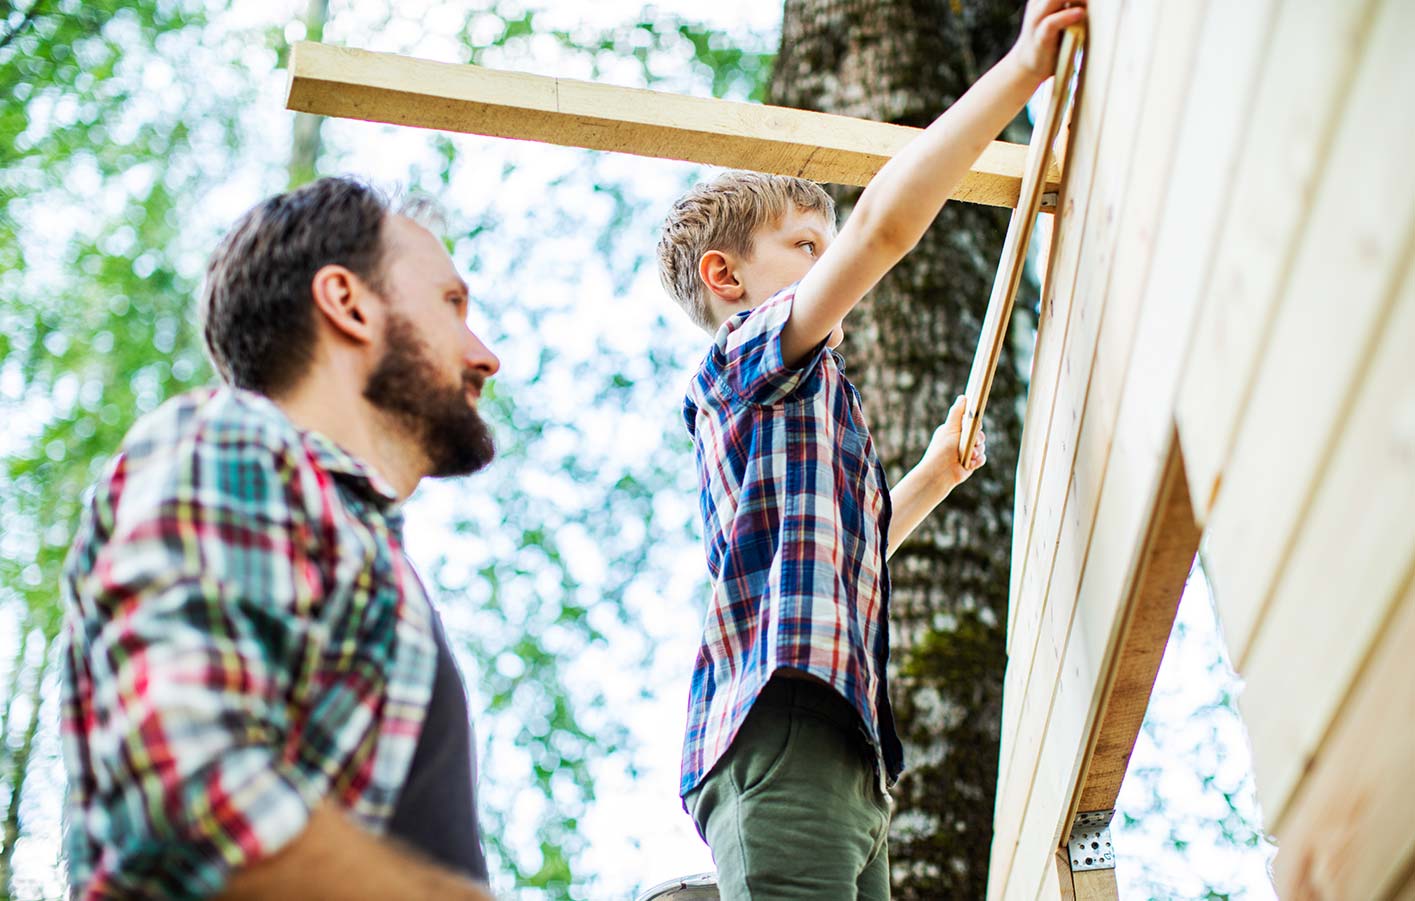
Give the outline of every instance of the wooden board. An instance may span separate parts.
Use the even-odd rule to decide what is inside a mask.
[[[302,41],[292,48],[287,108],[304,112],[410,126],[526,140],[797,176],[824,182],[865,185],[881,166],[919,133],[921,129],[788,108],[680,95],[423,60]],[[1016,207],[1027,146],[995,141],[984,152],[954,193],[954,199],[992,205]],[[1048,171],[1046,191],[1057,190],[1060,172],[1054,167]]]
[[[1108,870],[1094,870],[1077,872],[1072,875],[1075,901],[1114,901],[1119,898],[1114,869]]]
[[[1089,9],[1088,42],[1072,114],[1068,146],[1066,179],[1053,226],[1056,235],[1049,257],[1037,327],[1017,475],[1010,597],[1016,598],[1028,543],[1030,518],[1036,483],[1047,451],[1045,429],[1050,417],[1061,353],[1066,341],[1082,235],[1090,206],[1089,201],[1120,17],[1120,3],[1113,1],[1093,4]],[[1008,654],[1015,653],[1013,643],[1019,606],[1014,603],[1009,607]]]
[[[1046,877],[1038,897],[1044,901],[1075,901],[1075,894],[1070,866],[1066,856],[1062,851],[1058,850],[1053,856],[1053,865],[1046,869]]]
[[[1052,390],[1053,406],[1050,420],[1028,434],[1028,440],[1042,440],[1047,445],[1030,532],[1023,557],[1013,565],[1024,572],[1015,605],[1021,608],[1011,654],[1020,664],[1011,670],[1005,690],[1025,696],[1041,640],[1037,633],[1048,617],[1048,585],[1055,563],[1076,577],[1085,551],[1085,533],[1061,545],[1058,532],[1073,492],[1092,506],[1100,483],[1085,476],[1102,473],[1114,420],[1114,404],[1104,417],[1101,438],[1086,449],[1091,457],[1078,456],[1077,434],[1088,411],[1089,386],[1098,370],[1111,374],[1114,382],[1124,377],[1133,330],[1126,330],[1123,342],[1107,360],[1096,361],[1096,335],[1109,305],[1105,287],[1128,195],[1139,201],[1150,199],[1154,193],[1126,191],[1137,138],[1148,131],[1168,134],[1178,114],[1177,107],[1167,107],[1171,121],[1140,123],[1140,116],[1162,108],[1142,105],[1147,68],[1152,61],[1168,65],[1169,57],[1157,61],[1153,48],[1160,8],[1150,2],[1127,6],[1116,44],[1113,85],[1106,98],[1107,113],[1098,142],[1100,149],[1089,199],[1090,213],[1080,234],[1066,237],[1082,246],[1062,361]],[[1070,579],[1069,588],[1059,594],[1068,617],[1077,578]],[[1115,305],[1129,314],[1137,307],[1132,298],[1120,298]],[[1167,37],[1163,54],[1175,47],[1193,48]],[[1009,722],[1003,728],[1014,735],[1017,727]],[[1022,712],[1015,707],[1007,713],[1018,719]],[[1164,148],[1153,147],[1165,159]]]
[[[1384,0],[1354,86],[1344,103],[1338,133],[1305,230],[1255,380],[1250,401],[1208,525],[1205,560],[1234,664],[1242,674],[1277,578],[1289,563],[1293,539],[1318,486],[1337,455],[1363,452],[1347,445],[1340,429],[1394,295],[1415,223],[1415,103],[1410,102],[1408,86],[1415,83],[1415,55],[1410,52],[1408,36],[1415,33],[1415,5],[1403,0]]]
[[[1135,331],[1137,298],[1143,293],[1150,249],[1165,244],[1154,239],[1163,196],[1171,184],[1168,152],[1188,84],[1190,56],[1197,42],[1204,48],[1201,62],[1213,71],[1198,80],[1201,99],[1179,131],[1180,147],[1188,156],[1168,202],[1182,204],[1175,220],[1166,224],[1170,252],[1183,255],[1196,233],[1187,227],[1213,205],[1216,195],[1208,190],[1222,161],[1193,148],[1205,128],[1218,135],[1236,132],[1243,118],[1242,98],[1234,96],[1227,66],[1235,59],[1234,37],[1246,37],[1253,57],[1261,40],[1263,19],[1252,11],[1212,10],[1203,42],[1196,27],[1203,10],[1185,4],[1165,6],[1159,33],[1165,36],[1152,52],[1163,76],[1153,78],[1134,131],[1140,136],[1121,214],[1127,226],[1119,229],[1120,248],[1113,268],[1121,294],[1108,291],[1123,306],[1107,311],[1100,346],[1106,351],[1092,376],[1092,399],[1109,412],[1094,413],[1088,400],[1074,476],[1064,504],[1069,511],[1060,544],[1086,553],[1083,605],[1117,586],[1126,565],[1125,548],[1132,547],[1143,510],[1127,506],[1128,501],[1145,496],[1144,479],[1153,479],[1164,457],[1136,453],[1144,432],[1167,434],[1167,402],[1178,377],[1178,360],[1189,325],[1183,302],[1172,299],[1160,284],[1155,287],[1157,311],[1131,359],[1126,350]],[[1061,582],[1071,587],[1053,593],[1063,600],[1046,605],[1047,624],[1036,646],[1036,671],[1023,702],[1023,737],[1012,731],[1002,753],[1026,755],[1000,786],[999,823],[1034,816],[1051,831],[1059,796],[1075,787],[1047,769],[1058,765],[1073,771],[1085,745],[1067,748],[1054,734],[1059,716],[1088,716],[1091,698],[1077,699],[1086,692],[1088,661],[1070,657],[1075,640],[1071,626],[1080,564],[1068,550]],[[1108,455],[1117,400],[1123,387],[1128,392],[1130,415],[1157,417],[1149,426],[1120,417],[1118,451]],[[1006,706],[1015,703],[1021,632],[1014,629]],[[995,840],[994,866],[1005,865],[1007,832],[1000,830]],[[1097,508],[1095,497],[1103,477],[1108,493]],[[1023,591],[1020,602],[1034,605],[1039,599]],[[1084,504],[1076,501],[1078,485],[1088,496]],[[1134,394],[1141,385],[1151,394]],[[1013,722],[1013,708],[1004,713]],[[1096,391],[1098,376],[1105,386]]]
[[[1250,136],[1237,163],[1237,175],[1211,267],[1192,359],[1187,367],[1177,412],[1200,517],[1204,520],[1219,487],[1219,478],[1248,397],[1254,371],[1310,211],[1315,183],[1324,170],[1339,114],[1361,55],[1375,3],[1370,0],[1301,0],[1282,5],[1272,32],[1252,114]]]
[[[1407,572],[1403,595],[1392,617],[1381,630],[1381,640],[1353,693],[1343,705],[1333,731],[1312,763],[1312,770],[1278,834],[1279,850],[1274,867],[1280,898],[1297,900],[1364,901],[1394,897],[1415,871],[1415,724],[1415,572]]]
[[[1404,282],[1391,315],[1376,327],[1379,343],[1369,356],[1358,396],[1342,406],[1349,414],[1337,424],[1337,452],[1321,472],[1320,484],[1287,563],[1282,569],[1263,628],[1254,639],[1243,673],[1246,687],[1240,699],[1253,748],[1256,785],[1269,830],[1281,831],[1292,796],[1312,759],[1327,753],[1324,747],[1330,724],[1341,715],[1354,682],[1371,679],[1364,671],[1372,647],[1381,639],[1408,573],[1415,564],[1415,351],[1415,258],[1407,257]],[[1392,727],[1402,720],[1399,709],[1391,710]],[[1406,721],[1415,724],[1415,710]]]
[[[1026,492],[1024,474],[1030,463],[1039,468],[1045,453],[1045,422],[1055,390],[1055,369],[1067,337],[1070,303],[1103,120],[1102,115],[1120,20],[1120,4],[1112,2],[1097,4],[1089,9],[1088,42],[1073,113],[1064,192],[1055,224],[1056,233],[1038,327],[1019,462],[1017,497],[1014,518],[1013,582],[1018,581],[1025,552]],[[1003,753],[1000,760],[999,787],[1012,783],[1008,749],[1015,744],[1015,731],[1025,694],[1009,682],[1017,677],[1010,663],[1004,687]],[[1015,590],[1009,596],[1008,661],[1018,659],[1035,639],[1036,613],[1017,601]],[[992,868],[999,867],[998,850],[1016,835],[1007,828],[1002,790],[998,793]],[[1032,426],[1032,421],[1042,421],[1041,427]],[[1097,99],[1088,104],[1088,94]]]

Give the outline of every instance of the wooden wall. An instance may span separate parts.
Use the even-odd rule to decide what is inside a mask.
[[[1093,0],[1080,100],[1071,127],[1062,199],[1049,256],[1018,477],[1003,737],[989,899],[1055,898],[1074,889],[1055,856],[1075,811],[1112,807],[1189,564],[1200,544],[1234,662],[1247,685],[1239,703],[1251,734],[1266,826],[1280,840],[1277,875],[1283,898],[1415,898],[1415,228],[1415,4],[1404,0]]]

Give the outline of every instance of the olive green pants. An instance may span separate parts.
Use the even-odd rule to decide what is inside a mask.
[[[721,898],[727,901],[882,901],[890,896],[887,836],[891,803],[879,785],[873,750],[861,732],[855,712],[839,694],[824,685],[777,677],[767,684],[728,751],[704,780],[684,801],[713,854]]]

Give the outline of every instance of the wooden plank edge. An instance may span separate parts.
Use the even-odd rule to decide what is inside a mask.
[[[292,48],[285,107],[299,112],[670,159],[729,168],[746,168],[843,184],[864,185],[890,157],[920,133],[921,129],[818,112],[623,87],[420,59],[301,41]],[[1028,146],[996,140],[987,147],[954,193],[954,199],[996,206],[1017,206]],[[1049,166],[1043,192],[1059,190],[1060,167]]]

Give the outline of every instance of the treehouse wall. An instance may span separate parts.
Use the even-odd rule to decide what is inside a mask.
[[[1054,857],[1076,811],[1112,807],[1190,561],[1200,541],[1232,659],[1247,686],[1239,702],[1253,742],[1256,781],[1267,827],[1280,841],[1276,870],[1282,897],[1378,898],[1415,896],[1415,425],[1415,98],[1415,5],[1405,0],[1208,0],[1093,0],[1078,106],[1071,122],[1061,200],[1043,279],[1043,298],[1018,476],[1001,757],[989,899],[1053,898],[1071,892],[1071,877]]]

